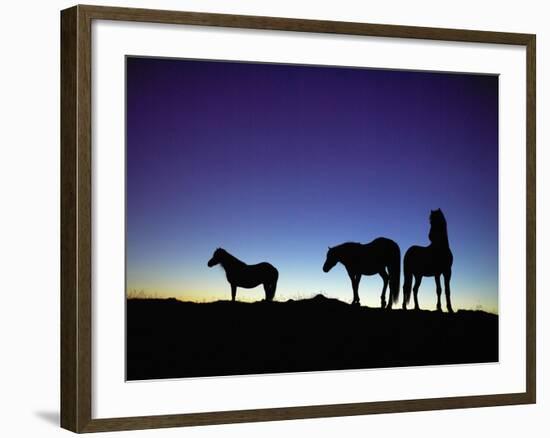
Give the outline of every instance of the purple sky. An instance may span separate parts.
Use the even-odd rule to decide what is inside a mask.
[[[349,68],[142,58],[128,57],[127,62],[127,259],[128,289],[192,299],[228,299],[228,286],[222,273],[205,265],[215,248],[221,246],[249,264],[267,260],[279,268],[280,280],[277,295],[280,299],[324,293],[347,301],[351,300],[351,285],[341,267],[326,274],[321,271],[327,247],[349,240],[366,242],[383,235],[398,242],[403,253],[413,244],[428,245],[429,211],[440,207],[447,218],[450,244],[455,256],[452,287],[454,300],[458,307],[477,307],[497,312],[498,262],[498,76],[451,74]],[[360,294],[363,303],[377,305],[382,283],[379,277],[363,277]],[[434,280],[425,278],[418,298],[427,308],[435,304]],[[262,291],[239,291],[240,297],[262,298]]]

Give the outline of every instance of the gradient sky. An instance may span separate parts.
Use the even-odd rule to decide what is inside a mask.
[[[249,264],[268,261],[280,270],[276,299],[309,297],[321,292],[351,303],[351,284],[341,264],[326,274],[321,270],[328,247],[347,241],[367,242],[382,235],[398,242],[403,255],[410,245],[428,245],[429,211],[441,207],[447,219],[450,245],[454,255],[452,294],[455,308],[481,308],[497,313],[498,309],[498,76],[362,69],[354,68],[142,58],[127,57],[127,292],[205,301],[230,298],[230,288],[220,267],[208,268],[206,263],[219,245]],[[378,306],[382,283],[380,276],[362,277],[360,288],[361,304]],[[433,278],[424,278],[419,294],[421,308],[435,308],[436,296]],[[238,289],[238,299],[255,300],[264,298],[262,287],[250,290]]]

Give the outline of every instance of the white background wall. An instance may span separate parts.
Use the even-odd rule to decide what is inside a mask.
[[[58,428],[59,370],[59,10],[74,5],[68,1],[49,1],[3,2],[0,18],[0,46],[2,55],[0,69],[0,200],[0,287],[4,297],[0,302],[0,432],[3,436],[57,436],[70,434]],[[105,434],[105,436],[143,436],[232,437],[253,436],[276,437],[283,435],[356,436],[456,437],[479,436],[513,437],[518,436],[547,437],[550,388],[543,369],[549,362],[550,347],[544,346],[550,326],[543,318],[547,300],[545,292],[550,286],[547,263],[550,234],[544,224],[549,222],[548,191],[549,177],[543,173],[550,164],[550,154],[545,149],[550,91],[544,79],[550,77],[548,50],[550,14],[543,1],[525,0],[521,2],[468,0],[448,2],[423,0],[353,1],[279,1],[213,0],[160,1],[112,0],[108,2],[89,2],[96,4],[307,18],[537,33],[538,127],[538,255],[538,405],[505,407],[265,423]]]

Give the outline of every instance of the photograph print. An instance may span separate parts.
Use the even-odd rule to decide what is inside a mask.
[[[126,380],[138,380],[484,363],[499,361],[498,238],[499,234],[498,135],[499,77],[495,75],[328,66],[126,56]]]

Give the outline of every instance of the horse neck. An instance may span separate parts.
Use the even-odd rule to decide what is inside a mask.
[[[230,270],[233,268],[246,265],[245,264],[245,263],[241,261],[232,255],[226,252],[224,258],[220,263],[225,270]]]
[[[430,240],[434,246],[438,246],[448,248],[449,244],[448,238],[447,229],[446,225],[442,225],[436,228],[432,227],[430,231],[429,236]]]
[[[335,247],[336,250],[334,255],[336,259],[340,262],[344,264],[348,261],[350,254],[355,252],[357,247],[358,248],[363,248],[366,246],[360,244],[356,247],[354,243],[348,242],[350,243],[345,243],[337,247]]]

